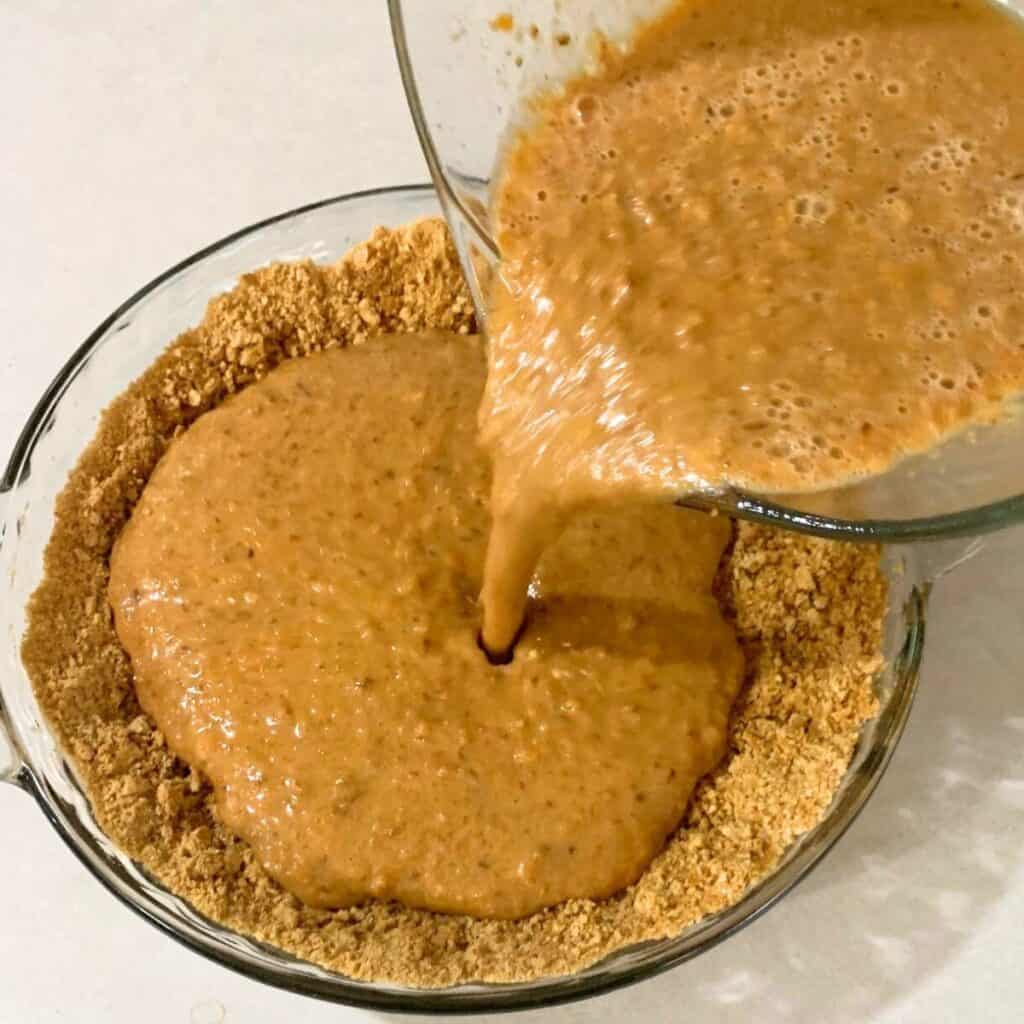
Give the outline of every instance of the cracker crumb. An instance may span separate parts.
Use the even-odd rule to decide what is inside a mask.
[[[770,872],[793,840],[821,820],[848,765],[864,722],[877,712],[873,680],[881,665],[881,636],[886,597],[878,550],[793,536],[741,523],[719,573],[716,592],[734,623],[747,660],[747,683],[732,716],[729,754],[698,788],[682,826],[636,885],[608,901],[575,900],[517,921],[483,921],[374,903],[332,912],[305,907],[266,874],[246,845],[219,824],[209,786],[168,751],[163,736],[138,706],[128,659],[117,639],[106,604],[109,552],[155,465],[172,439],[201,414],[285,360],[391,333],[435,329],[465,333],[475,330],[472,307],[448,233],[441,221],[423,221],[397,230],[381,229],[335,265],[277,264],[244,276],[232,291],[212,301],[200,326],[185,333],[110,406],[57,501],[55,528],[46,552],[44,579],[31,601],[23,656],[42,708],[77,770],[101,826],[116,843],[170,890],[222,925],[354,978],[431,988],[473,981],[510,982],[575,972],[628,944],[675,935],[706,915],[724,909]]]
[[[507,12],[497,14],[488,24],[492,31],[509,33],[513,31],[515,27],[515,20],[513,15]]]

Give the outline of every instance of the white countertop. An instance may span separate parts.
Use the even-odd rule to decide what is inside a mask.
[[[373,186],[426,180],[425,168],[405,111],[382,0],[306,0],[302,3],[183,0],[7,0],[0,5],[0,449],[5,458],[31,406],[75,346],[120,302],[163,269],[240,226],[318,198]],[[992,539],[979,558],[937,588],[921,693],[905,740],[871,805],[811,879],[759,922],[701,959],[650,982],[587,1003],[546,1011],[546,1020],[609,1022],[624,1020],[711,1022],[864,1022],[1016,1021],[1024,1004],[1024,715],[1024,532]],[[372,1019],[370,1013],[320,1004],[258,985],[202,960],[161,935],[114,901],[78,864],[24,793],[0,789],[0,1024],[47,1022],[181,1024],[314,1024]]]

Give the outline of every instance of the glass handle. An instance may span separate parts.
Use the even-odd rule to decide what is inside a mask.
[[[15,740],[8,712],[5,706],[2,692],[0,692],[0,783],[9,782],[18,785],[22,770],[25,766],[19,745]],[[6,499],[15,486],[15,468],[20,462],[25,433],[23,433],[6,468],[0,467],[0,498]],[[4,544],[5,524],[0,520],[0,553],[3,553]],[[8,568],[5,562],[2,574],[6,577]]]
[[[0,782],[6,782],[17,784],[24,765],[23,761],[9,725],[6,712],[1,702],[0,705]]]

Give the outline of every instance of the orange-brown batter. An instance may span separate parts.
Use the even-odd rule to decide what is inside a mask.
[[[494,528],[484,591],[485,637],[492,651],[506,649],[518,629],[535,560],[576,506],[595,500],[680,497],[697,489],[736,485],[763,492],[816,490],[886,469],[903,455],[925,449],[966,423],[998,414],[1003,399],[1024,389],[1024,89],[1024,33],[1014,15],[978,0],[686,0],[638,35],[624,52],[606,43],[594,68],[536,103],[531,118],[502,155],[492,207],[503,264],[489,315],[490,367],[481,418],[484,440],[495,457]]]
[[[740,685],[742,657],[709,589],[730,530],[726,522],[655,505],[582,514],[546,554],[534,584],[535,612],[512,665],[492,667],[477,648],[478,593],[489,523],[489,463],[475,445],[475,414],[483,387],[485,360],[479,338],[440,336],[380,338],[361,346],[290,361],[194,423],[161,460],[112,556],[109,592],[119,636],[131,656],[139,698],[175,751],[212,781],[224,823],[251,843],[267,870],[309,904],[335,906],[375,897],[440,910],[510,918],[574,896],[605,896],[633,882],[677,825],[695,784],[722,756],[730,707]]]

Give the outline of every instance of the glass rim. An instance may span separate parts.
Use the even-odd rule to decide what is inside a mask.
[[[109,841],[100,842],[82,822],[80,810],[62,796],[28,757],[0,692],[0,733],[9,738],[16,764],[13,773],[1,777],[29,793],[59,836],[84,866],[120,902],[180,944],[210,960],[260,982],[295,993],[349,1006],[392,1012],[434,1014],[465,1014],[533,1009],[575,1001],[615,990],[660,974],[711,949],[756,920],[804,879],[846,832],[877,787],[902,736],[915,697],[925,634],[925,610],[928,586],[912,587],[907,603],[901,652],[893,663],[893,692],[878,720],[878,733],[859,771],[819,823],[791,846],[788,858],[729,907],[698,922],[669,942],[677,946],[645,961],[630,963],[613,971],[606,968],[618,956],[634,954],[643,944],[615,953],[577,974],[518,983],[472,983],[445,989],[417,989],[356,980],[307,963],[191,911],[186,917],[174,911],[168,901],[189,906],[135,866]],[[429,183],[364,190],[317,201],[259,221],[206,246],[152,279],[109,315],[72,354],[40,398],[18,436],[0,482],[0,496],[14,491],[65,391],[118,320],[166,282],[238,240],[271,226],[324,208],[388,196],[437,196]],[[268,964],[258,958],[261,952],[272,953],[276,962]],[[96,821],[86,801],[89,820]],[[75,774],[62,762],[72,781]]]

